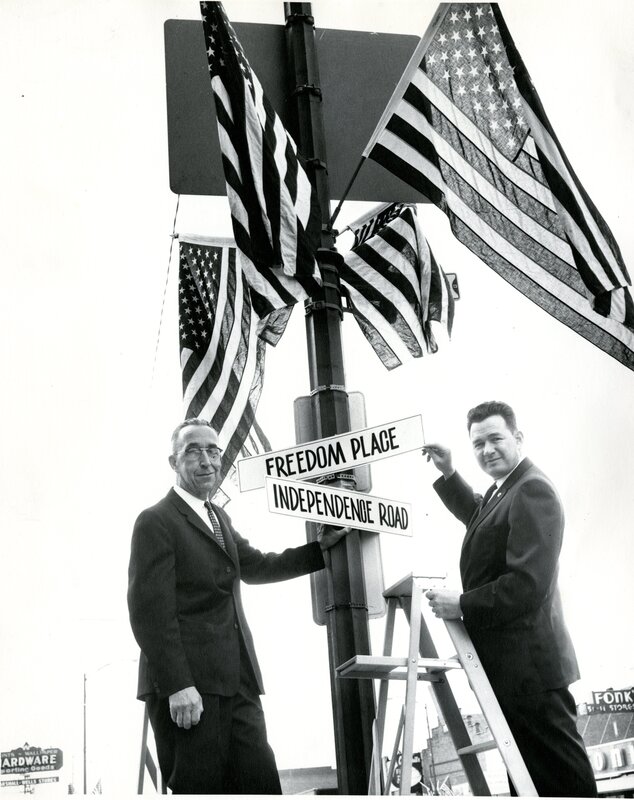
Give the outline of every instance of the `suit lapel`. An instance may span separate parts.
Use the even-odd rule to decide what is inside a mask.
[[[509,491],[526,472],[532,466],[532,462],[528,458],[524,458],[504,482],[500,488],[496,491],[488,502],[474,517],[467,530],[467,536],[470,536],[473,532],[491,513]]]
[[[220,552],[229,557],[235,562],[236,558],[236,548],[232,538],[219,514],[216,514],[223,533],[227,550],[223,549],[211,530],[189,504],[171,488],[168,498],[193,526],[203,534],[217,547]]]

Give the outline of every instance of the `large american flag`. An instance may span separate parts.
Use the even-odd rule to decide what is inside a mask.
[[[344,258],[344,263],[340,269],[341,284],[359,326],[386,368],[392,369],[400,365],[403,360],[438,351],[431,324],[432,320],[444,324],[450,333],[453,321],[454,303],[449,281],[436,261],[420,228],[414,207],[395,206],[381,209],[378,214],[379,221],[375,229],[372,219],[363,219],[361,226],[351,226],[359,243]],[[365,235],[368,230],[377,232]]]
[[[180,239],[179,297],[179,325],[184,414],[184,418],[201,417],[211,422],[225,451],[222,462],[221,479],[225,478],[242,448],[246,446],[249,450],[270,447],[260,428],[255,424],[255,413],[262,389],[266,343],[258,334],[258,318],[252,311],[249,285],[239,266],[237,250],[233,241],[189,237]]]
[[[222,159],[235,239],[240,255],[241,266],[252,289],[253,308],[261,318],[273,309],[292,305],[314,290],[320,275],[314,255],[319,244],[321,217],[317,195],[299,159],[296,146],[265,95],[257,78],[251,69],[240,44],[220,2],[202,2],[201,10],[209,70],[215,102]]]
[[[364,153],[419,190],[448,215],[454,235],[511,284],[545,310],[628,367],[634,369],[634,306],[629,288],[630,280],[616,241],[574,173],[554,133],[496,4],[444,3],[416,51]]]

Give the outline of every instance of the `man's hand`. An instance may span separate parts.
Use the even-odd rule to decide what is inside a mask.
[[[194,686],[191,686],[181,690],[169,696],[169,705],[171,718],[180,728],[190,729],[192,725],[198,725],[203,711],[202,697]]]
[[[460,591],[444,589],[430,589],[425,594],[436,617],[443,619],[458,619],[462,617],[462,613],[460,605],[460,599],[461,593]]]
[[[350,527],[336,527],[329,525],[320,525],[320,526],[317,536],[317,540],[322,550],[322,552],[327,550],[339,541],[345,536],[351,532],[352,528]]]
[[[450,477],[456,470],[453,468],[451,452],[449,448],[437,443],[431,443],[425,445],[422,449],[422,454],[427,456],[427,461],[432,460],[437,469],[441,472],[446,479]]]

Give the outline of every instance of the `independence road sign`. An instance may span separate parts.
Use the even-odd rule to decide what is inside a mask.
[[[412,536],[412,517],[410,504],[328,486],[291,480],[267,477],[266,486],[269,511],[289,516],[298,517],[319,523],[330,524],[340,527],[347,526],[358,529]]]
[[[344,470],[419,449],[425,444],[421,416],[417,415],[405,419],[306,443],[287,449],[262,454],[238,461],[238,471],[240,490],[247,491],[264,487],[267,476],[284,479],[305,480],[309,478]]]

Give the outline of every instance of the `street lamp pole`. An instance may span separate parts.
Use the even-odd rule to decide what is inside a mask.
[[[87,719],[86,696],[86,690],[87,676],[85,672],[83,675],[83,794],[87,795]]]

